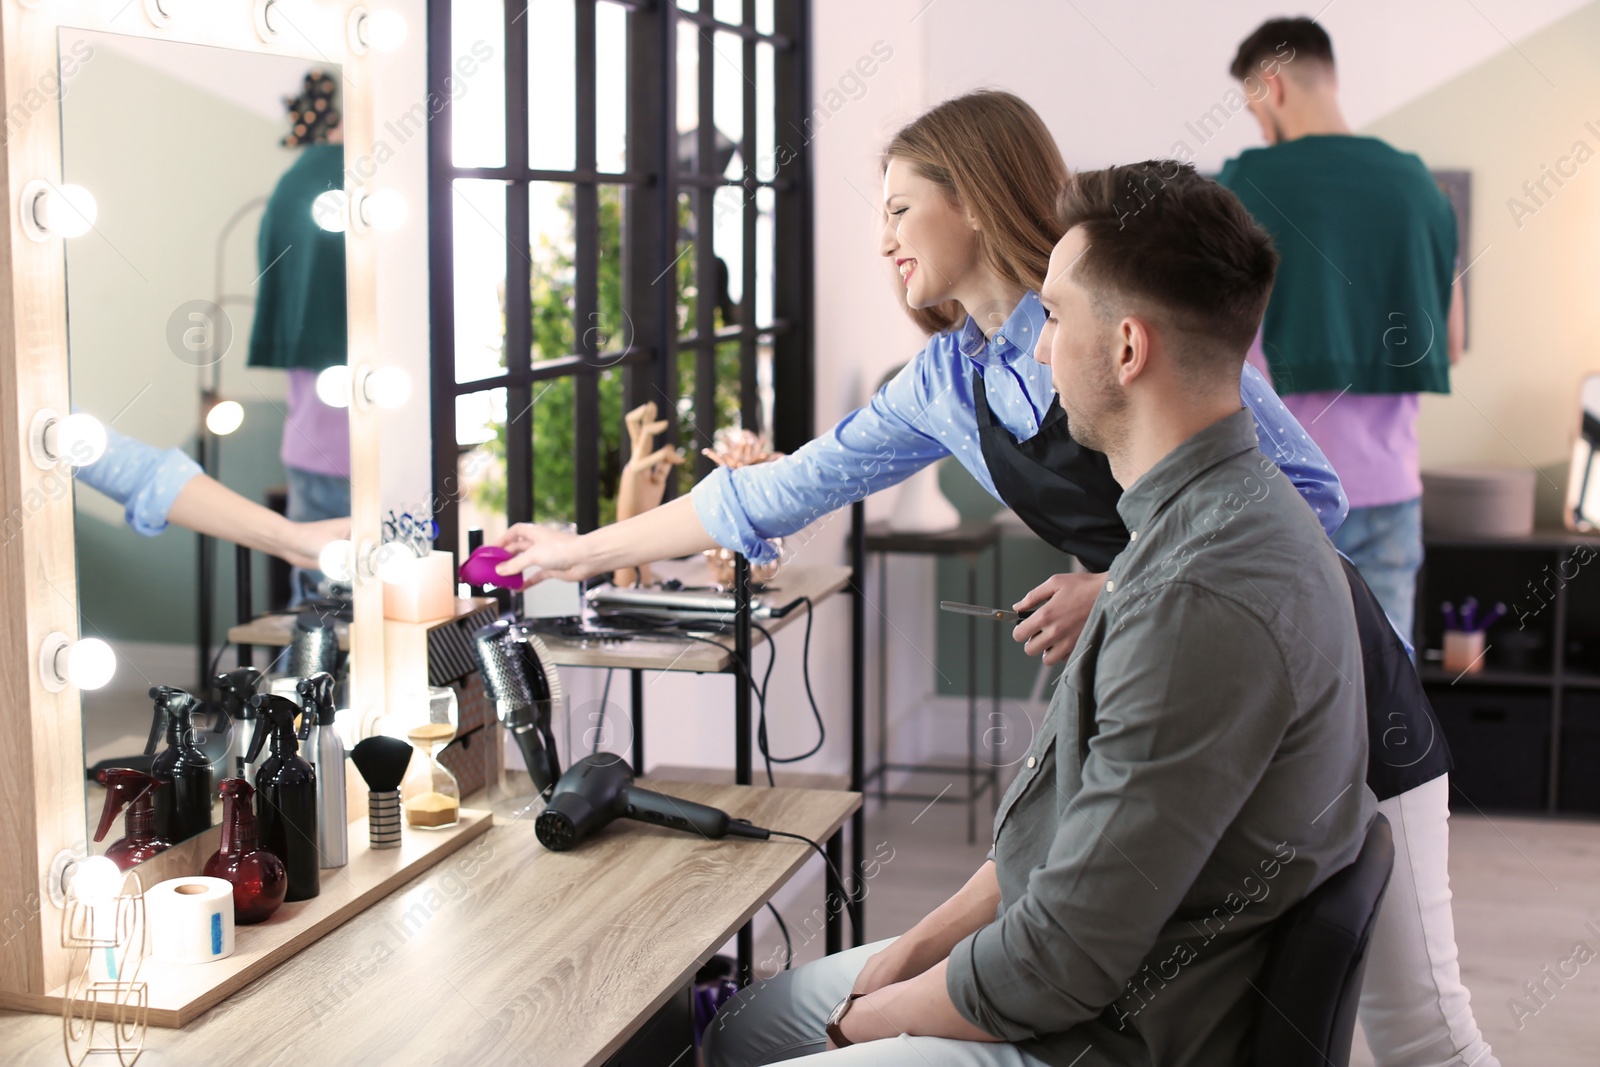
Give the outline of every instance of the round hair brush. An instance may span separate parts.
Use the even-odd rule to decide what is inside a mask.
[[[374,850],[398,848],[400,844],[401,830],[400,785],[412,755],[412,746],[406,742],[389,736],[379,735],[361,740],[350,752],[350,756],[369,788],[369,847]]]

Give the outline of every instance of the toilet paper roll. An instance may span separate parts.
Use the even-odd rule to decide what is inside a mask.
[[[200,964],[224,958],[233,953],[235,945],[233,890],[231,883],[217,877],[187,876],[162,881],[145,892],[144,897],[153,957],[160,962],[179,964]]]

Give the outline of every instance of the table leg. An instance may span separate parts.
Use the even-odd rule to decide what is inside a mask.
[[[879,556],[879,581],[878,662],[878,719],[877,774],[878,794],[881,806],[886,799],[887,751],[887,616],[884,607],[887,603],[887,578],[888,554]]]
[[[1001,702],[1001,675],[1002,633],[1006,628],[1002,626],[995,626],[993,636],[992,681],[992,713],[989,733],[990,747],[989,771],[987,776],[992,802],[998,812],[999,740],[1003,714]],[[1002,537],[997,536],[993,546],[993,561],[994,604],[1005,607],[1010,602],[1002,597]]]
[[[967,807],[967,833],[969,845],[975,842],[975,818],[976,798],[973,791],[976,778],[975,753],[975,728],[977,697],[976,626],[974,617],[969,615],[967,619],[968,670]],[[969,555],[967,559],[967,603],[977,603],[977,555]]]
[[[636,774],[641,776],[645,775],[644,720],[644,699],[643,674],[642,670],[635,668],[630,670],[630,681],[632,736],[632,765]]]
[[[833,872],[839,869],[843,861],[842,827],[827,839],[825,846],[829,866],[825,874],[825,953],[831,955],[843,949],[843,926],[845,910],[849,906],[844,895],[844,888]]]
[[[753,770],[751,714],[751,687],[747,677],[753,670],[751,656],[751,635],[750,572],[748,560],[741,554],[735,556],[735,654],[737,661],[733,674],[736,688],[735,710],[736,756],[736,785],[752,785]],[[737,934],[738,975],[741,986],[749,985],[753,978],[753,923],[746,923]]]

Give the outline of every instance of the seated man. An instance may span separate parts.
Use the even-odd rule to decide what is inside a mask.
[[[998,808],[992,856],[960,892],[900,938],[844,952],[748,987],[726,1005],[706,1034],[708,1067],[744,1067],[821,1052],[820,1062],[857,1065],[1237,1065],[1259,1006],[1251,987],[1263,967],[1273,921],[1358,854],[1376,804],[1364,782],[1368,759],[1362,664],[1349,586],[1331,544],[1308,506],[1261,451],[1236,383],[1272,286],[1277,254],[1232,194],[1174,161],[1155,161],[1076,175],[1061,197],[1064,231],[1040,297],[1049,314],[1034,357],[1049,364],[1075,439],[1106,454],[1123,493],[1117,507],[1132,540],[1114,561],[1028,755]]]

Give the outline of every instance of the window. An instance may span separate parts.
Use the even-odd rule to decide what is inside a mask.
[[[430,126],[429,169],[433,472],[442,547],[464,553],[468,528],[481,527],[490,538],[517,520],[572,522],[583,532],[614,519],[617,480],[628,452],[623,413],[653,400],[672,440],[690,453],[668,494],[680,494],[712,467],[699,453],[724,426],[765,430],[779,449],[791,450],[811,436],[811,222],[805,128],[807,0],[526,0],[448,0],[429,4],[429,98],[445,101]]]

